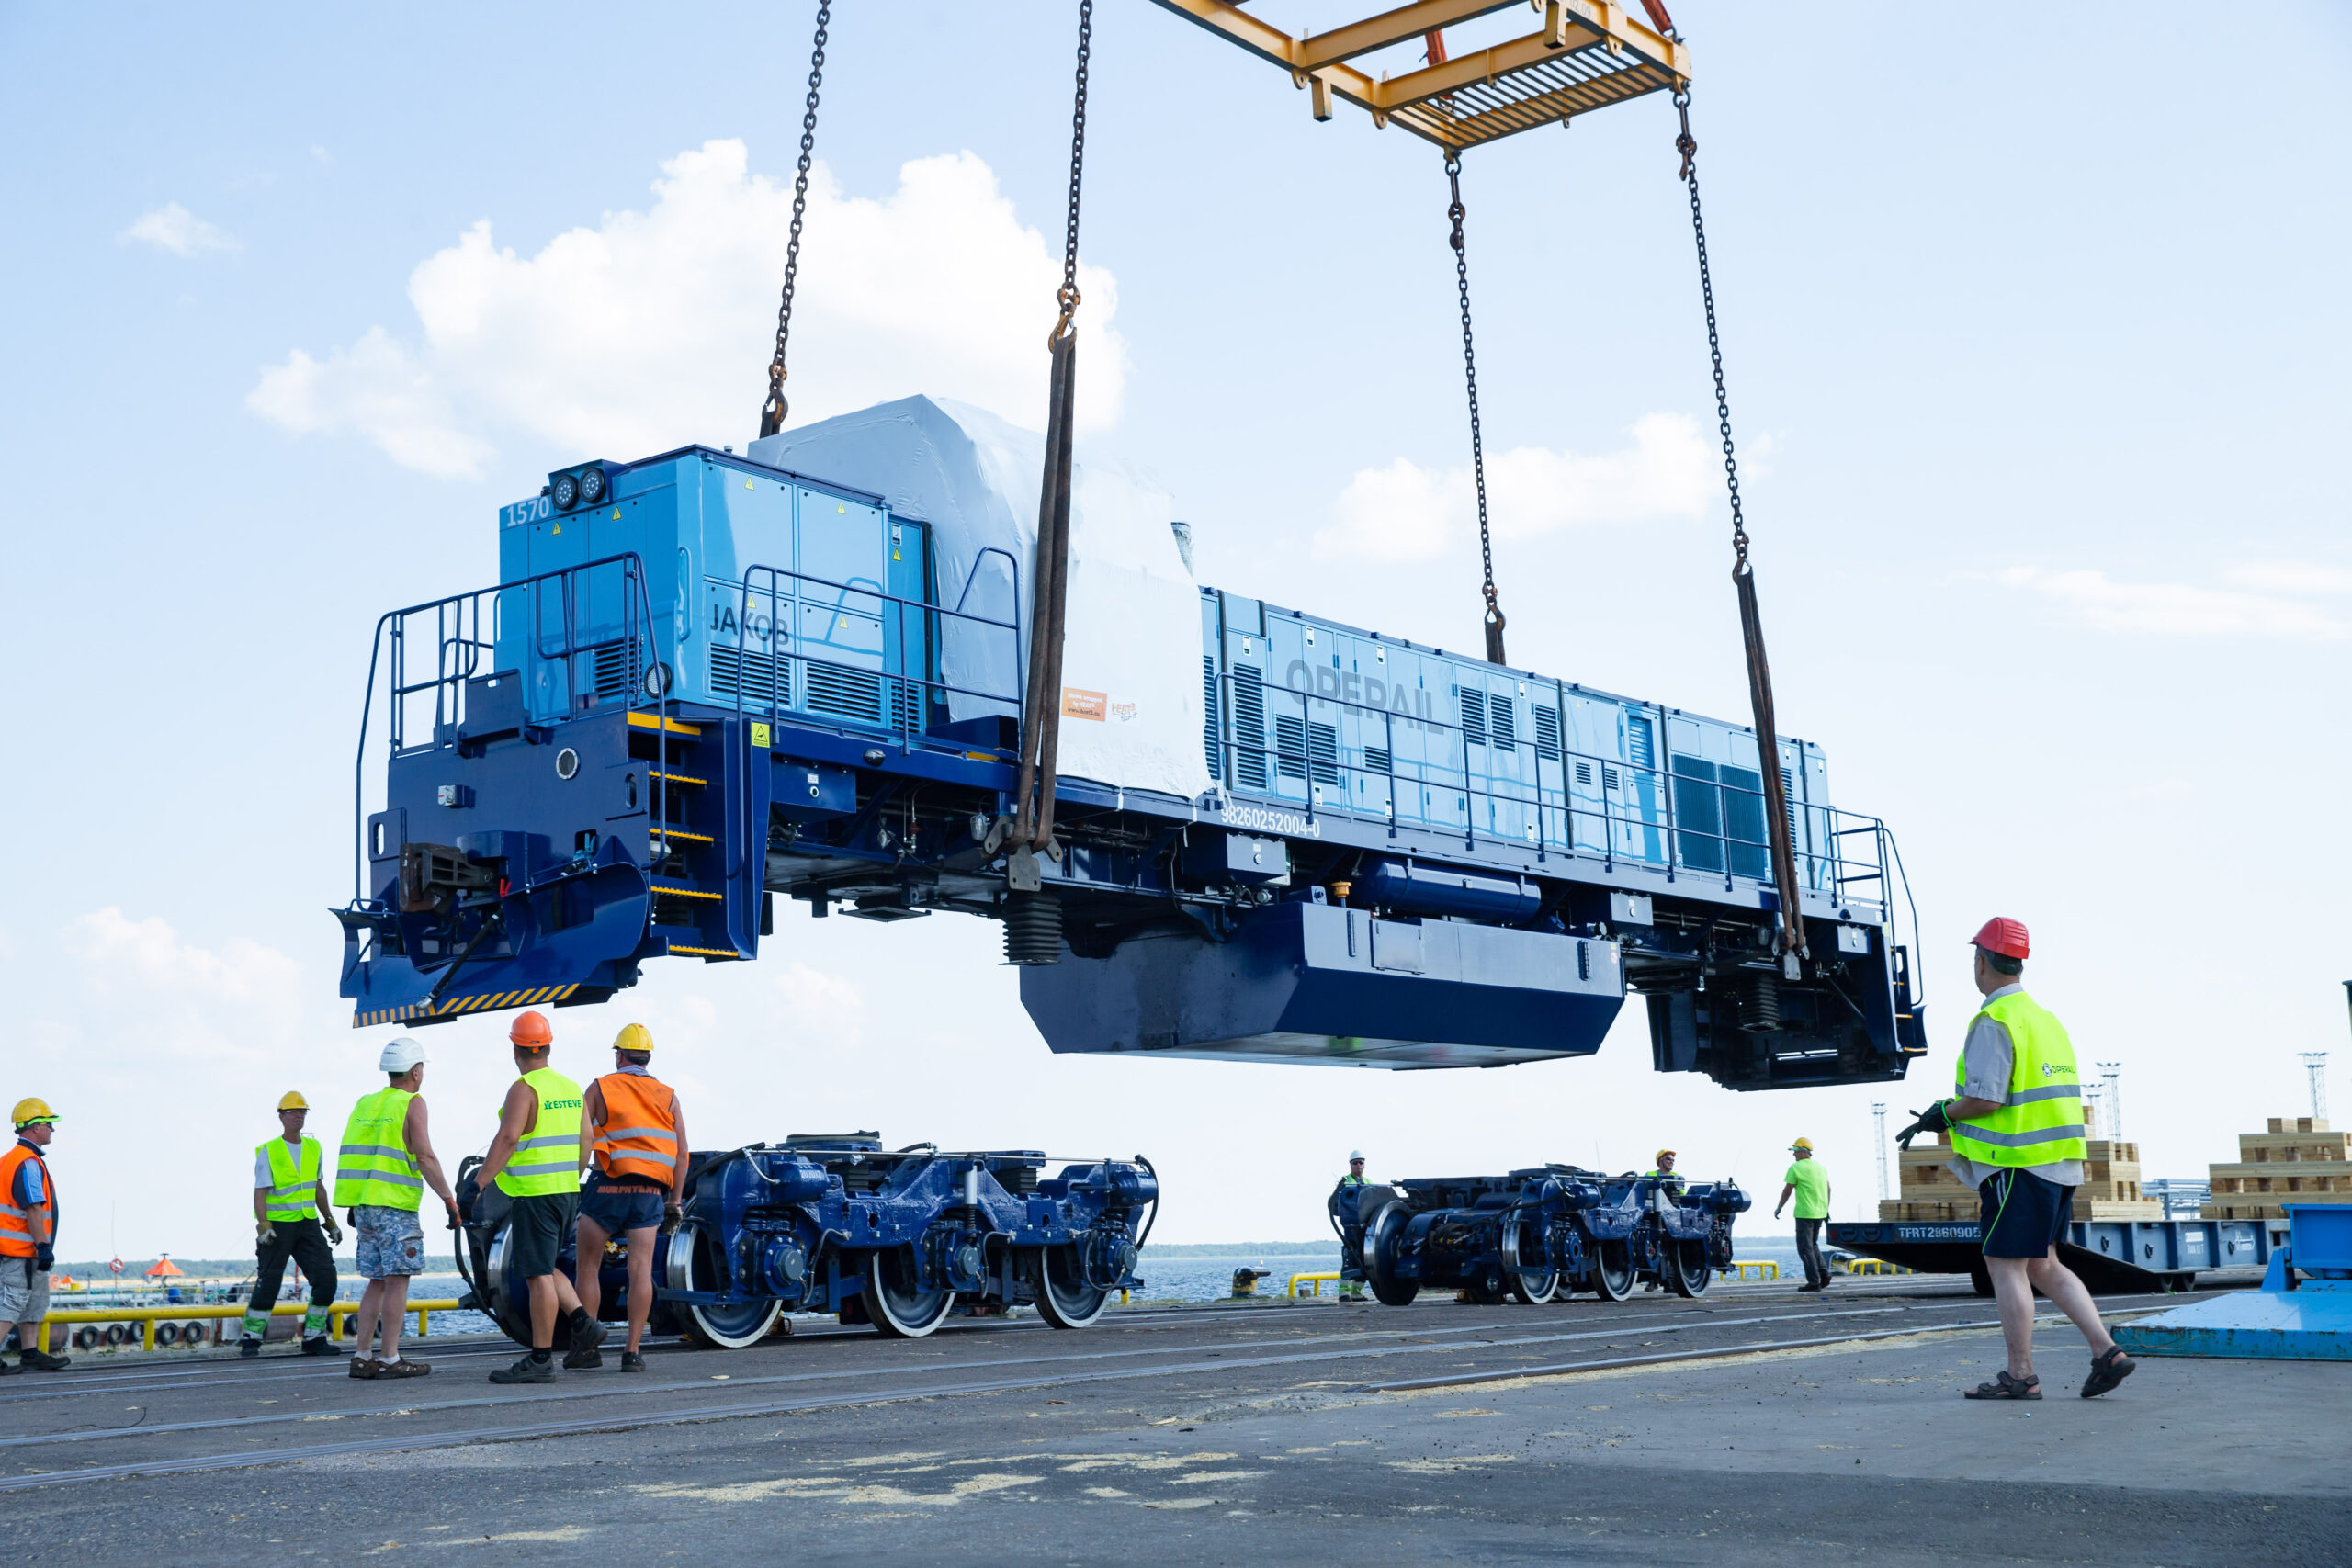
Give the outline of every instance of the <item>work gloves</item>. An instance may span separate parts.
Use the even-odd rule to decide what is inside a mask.
[[[274,1224],[269,1219],[261,1219],[256,1221],[257,1242],[262,1245],[267,1245],[276,1241],[276,1233]]]
[[[53,1245],[47,1241],[36,1245],[33,1272],[39,1273],[49,1273],[53,1267],[54,1252]]]
[[[339,1246],[345,1237],[342,1230],[331,1214],[325,1214],[322,1216],[324,1228],[332,1245]]]
[[[1927,1133],[1948,1133],[1951,1124],[1946,1114],[1946,1107],[1950,1101],[1937,1101],[1924,1111],[1913,1111],[1916,1121],[1896,1134],[1898,1144],[1907,1152],[1914,1138]]]
[[[664,1216],[660,1229],[662,1235],[674,1235],[681,1227],[683,1221],[683,1206],[676,1202],[665,1202],[664,1207]]]

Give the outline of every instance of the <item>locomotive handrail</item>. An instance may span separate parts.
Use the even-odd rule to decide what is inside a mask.
[[[604,647],[629,645],[652,637],[653,621],[644,563],[637,551],[628,551],[388,611],[380,615],[373,637],[355,767],[355,909],[368,908],[365,788],[368,736],[372,721],[373,700],[388,639],[390,646],[388,741],[394,755],[403,754],[405,697],[430,688],[435,691],[434,740],[424,750],[455,744],[442,737],[463,721],[465,682],[479,674],[483,649],[491,652],[492,668],[503,626],[506,592],[528,590],[536,597],[544,582],[562,579],[564,645],[560,652],[548,653],[533,615],[532,652],[542,659],[563,660],[566,671],[566,712],[571,710],[571,659]],[[623,636],[587,641],[581,638],[571,582],[573,574],[621,566],[624,587]],[[406,682],[407,620],[429,612],[436,615],[435,671],[428,680]],[[642,684],[632,684],[626,704],[630,710],[651,705],[666,714],[670,699],[668,685],[648,704]],[[661,812],[666,774],[667,724],[658,740],[665,756],[655,780],[655,810]],[[491,636],[482,637],[482,599],[490,595]],[[450,668],[451,649],[465,649],[462,664]]]
[[[1512,794],[1476,783],[1467,762],[1468,727],[1457,720],[1413,716],[1413,724],[1459,736],[1460,764],[1404,761],[1400,766],[1438,773],[1403,772],[1390,747],[1391,766],[1385,772],[1345,761],[1336,743],[1329,757],[1315,755],[1311,735],[1303,737],[1303,751],[1266,745],[1262,732],[1256,743],[1245,743],[1238,734],[1233,668],[1218,671],[1220,742],[1227,752],[1261,758],[1270,780],[1291,776],[1307,784],[1307,800],[1295,803],[1268,788],[1241,784],[1220,758],[1218,770],[1233,793],[1299,806],[1310,821],[1323,808],[1359,818],[1368,814],[1351,805],[1320,801],[1317,785],[1341,787],[1358,777],[1390,780],[1392,795],[1384,816],[1393,826],[1403,820],[1392,793],[1396,783],[1438,786],[1465,797],[1464,836],[1474,843],[1482,834],[1466,805],[1475,799],[1509,804],[1536,814],[1536,835],[1532,840],[1496,832],[1483,835],[1499,843],[1532,844],[1540,861],[1558,851],[1573,858],[1585,852],[1574,840],[1577,818],[1597,818],[1602,826],[1600,856],[1611,866],[1620,859],[1613,830],[1620,825],[1662,834],[1665,849],[1663,863],[1641,855],[1636,863],[1662,866],[1671,881],[1679,872],[1721,876],[1727,889],[1745,874],[1733,869],[1737,849],[1764,853],[1768,840],[1735,837],[1729,830],[1711,832],[1680,824],[1675,781],[1752,799],[1762,812],[1765,794],[1740,784],[1677,774],[1665,766],[1576,750],[1562,743],[1556,749],[1564,780],[1555,792],[1538,778],[1519,787],[1525,794]],[[1850,833],[1883,831],[1883,823],[1827,803],[1794,803],[1817,843],[1799,855],[1816,891],[1853,881],[1878,881],[1886,892],[1884,850],[1873,862],[1849,858],[1836,840]],[[1654,815],[1624,811],[1603,795],[1598,807],[1578,804],[1566,782],[1578,761],[1612,769],[1647,781],[1661,798]],[[1287,685],[1272,689],[1299,700],[1303,727],[1312,701],[1392,721],[1390,708]],[[1685,840],[1715,844],[1716,866],[1693,864]],[[1556,811],[1565,826],[1557,840],[1549,833],[1547,818]],[[1770,881],[1768,865],[1745,879],[1763,886]],[[1866,868],[1856,877],[1843,875],[1849,867]],[[1858,821],[1856,828],[1838,829],[1840,820]],[[1431,832],[1453,830],[1431,822]]]

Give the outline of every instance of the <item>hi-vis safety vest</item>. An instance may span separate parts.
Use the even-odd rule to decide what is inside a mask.
[[[389,1087],[360,1099],[348,1119],[338,1156],[333,1201],[335,1207],[376,1206],[413,1212],[420,1208],[424,1183],[419,1170],[404,1145],[404,1121],[409,1102],[417,1097],[413,1092]]]
[[[0,1156],[0,1257],[33,1258],[38,1255],[29,1216],[38,1212],[46,1221],[43,1234],[51,1237],[55,1235],[54,1209],[55,1194],[45,1162],[31,1146],[18,1141]],[[17,1186],[20,1170],[28,1161],[40,1169],[44,1201],[30,1211],[17,1203]]]
[[[554,1195],[579,1191],[578,1149],[583,1108],[582,1089],[575,1082],[547,1067],[522,1076],[538,1099],[536,1126],[523,1138],[506,1168],[496,1177],[496,1187],[511,1197]]]
[[[611,1179],[642,1179],[670,1187],[682,1154],[677,1142],[674,1090],[646,1075],[617,1071],[595,1079],[605,1107],[605,1122],[594,1139],[594,1156],[596,1170]]]
[[[321,1144],[309,1136],[301,1138],[299,1153],[281,1137],[270,1139],[255,1152],[266,1159],[271,1180],[265,1211],[271,1221],[295,1222],[316,1219],[315,1190],[319,1182],[322,1164]]]
[[[1984,1165],[2018,1167],[2082,1160],[2087,1155],[2077,1066],[2068,1035],[2054,1016],[2020,991],[1989,1001],[1977,1016],[2001,1022],[2009,1033],[2014,1054],[2010,1079],[2002,1108],[1983,1118],[1950,1122],[1951,1145],[1961,1156]],[[1964,1055],[1956,1077],[1959,1093],[1966,1093],[1966,1066]]]

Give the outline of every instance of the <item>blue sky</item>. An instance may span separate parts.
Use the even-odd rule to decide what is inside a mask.
[[[20,683],[6,785],[18,851],[0,931],[15,1027],[5,1090],[58,1103],[69,1250],[136,1253],[230,1251],[243,1235],[245,1162],[288,1085],[334,1108],[366,1088],[383,1032],[352,1032],[334,990],[357,700],[377,613],[492,579],[495,510],[568,461],[752,434],[781,263],[774,230],[797,141],[808,17],[770,7],[412,7],[396,21],[338,12],[0,8],[0,192],[17,240],[0,253],[0,408],[18,605],[0,636]],[[2124,1119],[2153,1175],[2199,1175],[2263,1118],[2302,1108],[2301,1049],[2346,1050],[2345,660],[2352,640],[2352,549],[2340,477],[2351,30],[2340,7],[2286,4],[2223,39],[2195,7],[2051,7],[2014,39],[1947,10],[1822,6],[1804,16],[1690,0],[1695,128],[1783,728],[1826,747],[1837,799],[1894,825],[1920,899],[1934,1053],[1897,1107],[1941,1089],[1968,1010],[1963,941],[1996,909],[2035,930],[2034,990],[2070,1022],[2084,1057],[2124,1062]],[[1285,80],[1143,0],[1101,0],[1086,196],[1089,444],[1153,468],[1195,523],[1202,580],[1432,642],[1476,646],[1476,556],[1458,513],[1465,436],[1442,176],[1433,150],[1350,113],[1318,127]],[[1449,1077],[1051,1058],[1034,1037],[984,923],[941,919],[891,931],[789,919],[758,966],[661,966],[618,1006],[560,1015],[567,1043],[601,1044],[628,1016],[653,1023],[707,1140],[858,1123],[899,1138],[1151,1154],[1170,1178],[1165,1239],[1308,1236],[1348,1145],[1393,1176],[1564,1157],[1624,1168],[1664,1144],[1772,1193],[1789,1137],[1816,1138],[1850,1217],[1874,1199],[1866,1089],[1748,1098],[1650,1072],[1637,1009],[1596,1060]],[[1488,446],[1515,662],[1729,716],[1745,709],[1722,502],[1703,473],[1711,398],[1670,106],[1657,97],[1474,152],[1464,174]],[[1070,16],[1067,7],[842,6],[833,28],[792,383],[797,420],[918,389],[967,396],[1037,424],[1068,133]],[[492,1022],[429,1032],[445,1154],[485,1143],[504,1065]]]

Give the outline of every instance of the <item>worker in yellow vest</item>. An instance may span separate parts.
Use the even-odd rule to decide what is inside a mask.
[[[72,1358],[51,1354],[42,1342],[58,1216],[57,1196],[42,1153],[53,1137],[57,1116],[43,1100],[29,1096],[16,1104],[11,1118],[17,1141],[0,1156],[0,1335],[11,1322],[17,1326],[20,1354],[17,1367],[0,1362],[0,1371],[64,1371]]]
[[[318,1356],[333,1355],[328,1308],[335,1296],[337,1275],[331,1247],[341,1243],[342,1232],[333,1216],[331,1197],[324,1184],[320,1142],[304,1134],[308,1102],[299,1091],[288,1091],[277,1105],[282,1134],[256,1147],[253,1202],[257,1232],[257,1273],[245,1314],[239,1348],[241,1358],[259,1356],[289,1258],[311,1287],[301,1336],[301,1354]]]
[[[458,1225],[457,1203],[430,1141],[426,1105],[420,1093],[426,1056],[419,1042],[404,1035],[387,1043],[379,1059],[388,1086],[360,1099],[347,1121],[336,1163],[334,1205],[348,1210],[355,1234],[356,1271],[368,1280],[355,1314],[356,1346],[348,1374],[356,1379],[401,1379],[428,1375],[430,1366],[400,1352],[410,1280],[424,1269],[424,1246],[419,1210],[427,1186],[443,1203],[450,1229]]]
[[[641,1342],[653,1296],[652,1267],[658,1235],[674,1232],[682,1219],[688,1149],[677,1092],[653,1077],[648,1068],[654,1043],[646,1026],[632,1021],[621,1030],[614,1043],[616,1070],[589,1083],[583,1098],[594,1162],[581,1192],[574,1280],[583,1314],[596,1318],[601,1292],[597,1269],[613,1236],[624,1236],[627,1270],[627,1334],[620,1361],[622,1371],[644,1371]],[[601,1353],[593,1347],[566,1356],[566,1367],[601,1367]]]
[[[2058,1258],[2055,1245],[2068,1234],[2073,1190],[2081,1184],[2086,1147],[2077,1063],[2068,1035],[2055,1017],[2027,996],[2020,976],[2030,948],[2026,927],[2013,919],[1994,918],[1974,936],[1974,981],[1984,1000],[1964,1041],[1954,1098],[1932,1106],[1897,1137],[1905,1146],[1923,1132],[1948,1132],[1954,1156],[1949,1166],[1956,1177],[1981,1191],[1984,1258],[1996,1298],[2008,1364],[1993,1381],[1963,1393],[1973,1400],[2039,1400],[2042,1395],[2032,1364],[2033,1294],[2037,1290],[2064,1312],[2088,1341],[2094,1360],[2081,1397],[2094,1397],[2113,1389],[2137,1368],[2109,1335],[2085,1286]]]
[[[509,1032],[518,1077],[505,1096],[497,1130],[478,1175],[479,1182],[494,1184],[512,1201],[505,1254],[505,1273],[526,1280],[530,1317],[530,1349],[511,1367],[492,1371],[489,1381],[503,1384],[555,1382],[552,1351],[554,1329],[560,1314],[567,1318],[571,1333],[566,1366],[590,1366],[606,1328],[583,1310],[572,1281],[556,1265],[577,1220],[581,1171],[590,1161],[582,1086],[548,1067],[553,1031],[545,1016],[533,1010],[520,1014]]]

